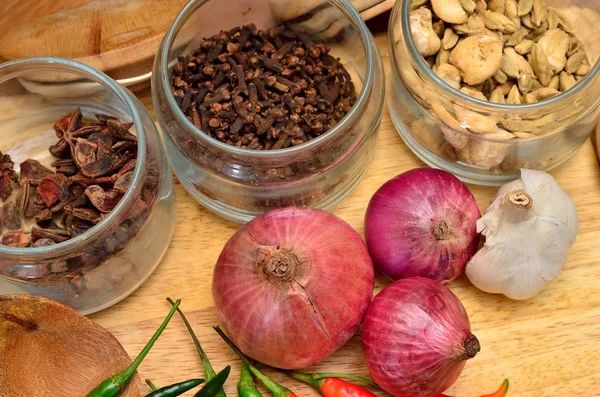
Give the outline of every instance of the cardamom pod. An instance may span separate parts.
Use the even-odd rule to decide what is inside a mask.
[[[442,65],[447,64],[449,63],[450,51],[446,50],[442,47],[437,54],[435,58],[435,64],[438,68]]]
[[[497,86],[496,89],[499,89],[501,93],[505,96],[508,94],[514,85],[514,83],[509,81],[508,81],[505,83]]]
[[[518,44],[514,46],[515,51],[519,54],[522,55],[526,55],[530,53],[535,43],[531,40],[525,39]]]
[[[521,73],[527,73],[532,76],[535,74],[533,69],[530,63],[523,56],[518,54],[514,48],[510,47],[506,47],[504,50],[504,54],[511,58],[513,62],[517,65]]]
[[[569,49],[567,53],[568,58],[569,57],[574,54],[574,53],[579,51],[583,51],[583,48],[581,42],[575,36],[571,36],[569,40]]]
[[[426,62],[430,68],[432,68],[436,66],[435,64],[436,56],[434,55],[425,58]]]
[[[542,49],[546,55],[554,73],[558,73],[564,69],[567,59],[566,55],[569,47],[569,35],[559,28],[555,28],[547,31],[542,35],[537,44]]]
[[[519,0],[518,3],[518,16],[521,17],[528,15],[532,11],[533,5],[533,0]]]
[[[498,87],[491,93],[490,98],[490,102],[502,104],[504,104],[507,102],[506,101],[505,97],[501,91],[502,90]]]
[[[535,29],[536,27],[533,23],[531,19],[531,15],[529,14],[526,15],[521,17],[521,24],[530,29]]]
[[[539,81],[542,85],[547,87],[553,75],[552,68],[545,53],[538,44],[535,44],[530,55],[529,61]]]
[[[547,20],[548,10],[544,0],[533,0],[533,4],[531,14],[531,19],[534,25],[539,27],[544,22]]]
[[[566,60],[565,68],[564,68],[567,73],[572,74],[576,72],[580,67],[583,61],[586,57],[585,52],[583,51],[578,51],[569,57],[567,61]]]
[[[513,85],[513,86],[509,92],[507,97],[506,99],[506,103],[515,105],[518,104],[522,104],[522,99],[517,85]]]
[[[558,28],[559,23],[559,19],[556,13],[549,7],[548,12],[548,19],[549,29],[554,29]]]
[[[534,91],[536,90],[544,87],[537,79],[533,79],[532,82],[532,91]]]
[[[549,83],[548,88],[550,88],[558,91],[559,87],[559,75],[554,75],[556,76],[553,76]]]
[[[460,3],[463,8],[467,13],[471,14],[475,11],[476,7],[476,5],[475,1],[471,0],[459,0]]]
[[[516,32],[517,28],[515,24],[507,17],[502,13],[486,10],[479,13],[486,27],[491,30],[498,30],[504,33],[512,33]]]
[[[524,73],[519,76],[519,77],[517,81],[519,90],[522,94],[526,94],[531,91],[533,82],[533,78],[528,74]]]
[[[515,46],[520,43],[529,35],[529,31],[522,27],[517,30],[517,31],[510,35],[509,40],[505,43],[509,46]]]
[[[560,92],[555,89],[548,87],[543,87],[528,94],[526,95],[530,95],[536,98],[537,101],[539,101],[547,99],[555,96],[560,94]]]
[[[500,84],[503,84],[507,82],[508,78],[508,77],[502,70],[498,70],[493,76],[494,80]]]
[[[488,0],[488,10],[492,11],[493,12],[497,12],[503,14],[505,13],[505,0]]]
[[[459,37],[454,31],[452,28],[447,28],[444,33],[444,36],[442,40],[442,46],[445,50],[449,50],[453,48],[457,43],[459,39]]]
[[[431,106],[434,112],[442,122],[451,128],[455,130],[465,132],[469,132],[464,128],[462,127],[458,121],[448,111],[442,104],[438,102],[434,102]]]
[[[590,65],[586,62],[588,61],[584,61],[579,68],[575,73],[577,76],[584,76],[588,74],[590,70]]]
[[[517,0],[505,0],[506,7],[505,12],[506,16],[514,23],[517,29],[517,30],[521,28],[521,22],[520,18],[518,14],[518,7]]]
[[[455,33],[455,34],[462,35],[469,35],[470,31],[468,24],[469,23],[465,23],[463,24],[458,24],[452,25],[452,28]]]
[[[559,76],[559,85],[560,89],[564,92],[568,90],[573,87],[576,83],[575,77],[574,76],[564,71],[562,71]]]
[[[497,120],[494,117],[486,116],[476,112],[457,105],[453,105],[457,118],[461,125],[466,127],[470,132],[485,134],[498,132]]]
[[[433,29],[436,34],[440,39],[443,37],[445,29],[445,25],[443,20],[440,20],[432,24]]]
[[[488,78],[483,84],[483,86],[481,90],[483,94],[489,97],[491,93],[498,85],[498,83],[492,78]]]
[[[534,41],[537,42],[540,37],[548,30],[548,23],[549,22],[545,21],[538,27],[537,27],[532,31],[530,33],[526,38]]]
[[[565,16],[563,12],[558,9],[554,7],[548,7],[549,16],[550,18],[550,13],[555,14],[553,15],[557,18],[558,24],[558,26],[563,29],[566,33],[574,34],[574,30],[572,26],[571,21]]]
[[[507,77],[514,78],[518,78],[519,76],[519,67],[516,62],[512,58],[507,55],[503,55],[501,64],[500,69]]]
[[[479,90],[471,86],[463,86],[460,91],[465,94],[472,97],[485,101],[487,101],[487,99],[485,95]]]
[[[535,137],[535,135],[531,133],[517,131],[512,133],[518,138],[525,139],[530,139],[534,137]]]
[[[445,64],[438,67],[435,72],[441,79],[449,85],[459,91],[461,87],[460,81],[461,83],[461,76],[459,71],[453,66],[449,64]]]

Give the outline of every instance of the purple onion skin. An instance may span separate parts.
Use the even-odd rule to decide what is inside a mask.
[[[467,263],[477,250],[480,238],[476,228],[476,221],[480,218],[481,214],[474,197],[467,187],[453,175],[444,171],[427,168],[410,170],[399,175],[384,184],[371,199],[365,216],[365,236],[369,252],[376,266],[385,274],[395,280],[402,278],[419,276],[433,279],[443,284],[450,282],[464,272]]]
[[[363,351],[371,376],[384,389],[396,397],[432,397],[437,396],[452,385],[461,373],[465,364],[465,360],[474,357],[480,349],[479,343],[470,330],[470,324],[467,313],[459,300],[448,288],[428,278],[414,277],[395,281],[376,296],[365,317],[362,334]]]
[[[374,269],[366,247],[360,235],[346,223],[332,214],[320,210],[290,207],[273,211],[256,218],[240,229],[226,244],[214,269],[213,284],[213,296],[219,320],[231,339],[246,355],[270,366],[287,369],[305,368],[319,362],[346,343],[358,330],[372,297],[374,285]]]

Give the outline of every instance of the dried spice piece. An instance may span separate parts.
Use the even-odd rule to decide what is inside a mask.
[[[315,42],[305,33],[299,33],[282,26],[262,31],[250,24],[227,31],[201,41],[199,48],[186,57],[180,57],[173,68],[172,83],[172,92],[176,101],[191,122],[209,136],[230,145],[258,150],[281,149],[302,144],[327,132],[343,118],[356,101],[356,91],[350,75],[339,59],[329,55],[330,49],[327,45]],[[116,123],[109,122],[116,135],[120,134]],[[193,140],[185,145],[193,148]]]
[[[500,93],[495,91],[496,85],[517,84],[522,96],[543,88],[550,88],[560,93],[572,88],[577,82],[578,71],[587,56],[578,38],[574,36],[574,31],[568,18],[558,9],[547,5],[545,0],[481,0],[475,3],[465,0],[419,2],[422,7],[411,7],[411,28],[413,41],[434,72],[438,75],[442,65],[449,63],[460,71],[461,81],[451,81],[453,89],[461,90],[464,85],[475,86],[484,85],[480,90],[489,102],[504,103]],[[515,91],[511,97],[510,104],[532,103],[539,95],[528,95],[525,101],[519,101]],[[437,45],[428,47],[429,51],[421,51],[428,42]],[[590,69],[586,64],[582,71],[585,76]],[[416,23],[422,14],[423,23]],[[498,56],[505,54],[500,63]],[[438,39],[443,37],[440,47]],[[565,72],[561,82],[560,75]]]
[[[32,159],[28,159],[20,164],[20,179],[21,183],[28,183],[36,185],[45,177],[53,173],[51,170],[43,166],[39,161]]]
[[[137,161],[137,137],[129,131],[132,123],[121,123],[118,118],[106,115],[96,115],[98,122],[91,124],[84,120],[79,108],[72,113],[63,117],[55,123],[54,128],[59,141],[48,150],[58,158],[50,164],[53,171],[32,158],[21,163],[19,176],[14,172],[11,157],[0,153],[0,198],[3,202],[0,220],[0,232],[7,231],[6,243],[16,247],[26,247],[30,245],[37,247],[60,243],[83,233],[104,219],[125,194],[132,181]],[[158,175],[151,173],[140,198],[142,205],[137,204],[132,213],[140,217],[151,207],[146,202],[154,199],[154,195],[149,193],[147,189],[156,189]],[[121,232],[106,244],[102,257],[122,247],[125,240],[136,232],[137,226],[126,233]],[[16,196],[11,199],[16,182],[20,183]],[[136,220],[136,225],[141,225],[144,219]]]
[[[98,209],[100,212],[107,213],[111,212],[116,206],[122,198],[122,193],[116,190],[112,189],[106,192],[102,187],[94,185],[95,186],[90,186],[85,190],[85,194],[94,207]]]
[[[1,245],[17,248],[24,248],[28,246],[29,242],[25,234],[21,231],[11,231],[13,232],[8,232],[2,235],[0,242]]]
[[[17,205],[15,201],[8,201],[3,204],[2,209],[2,213],[3,227],[9,230],[17,230],[21,228],[21,219],[19,211],[19,207]]]
[[[9,155],[4,155],[0,150],[0,200],[5,201],[9,198],[12,193],[13,189],[13,183],[17,182],[18,178],[13,168],[14,164],[11,159]]]

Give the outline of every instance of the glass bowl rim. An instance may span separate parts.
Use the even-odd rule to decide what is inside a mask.
[[[216,148],[230,154],[253,158],[266,159],[274,158],[284,155],[291,156],[303,151],[307,151],[323,142],[327,142],[334,139],[343,132],[346,127],[361,117],[362,111],[368,104],[368,100],[374,84],[375,62],[375,57],[379,56],[377,51],[373,48],[374,44],[369,30],[357,11],[348,0],[324,0],[334,6],[346,16],[360,37],[365,55],[366,63],[364,84],[355,104],[345,116],[331,129],[316,138],[297,146],[273,150],[257,150],[246,148],[242,148],[227,144],[209,136],[190,122],[176,102],[170,91],[168,60],[171,48],[176,36],[183,25],[188,19],[188,14],[194,11],[210,0],[191,0],[180,12],[171,25],[159,47],[155,65],[160,65],[160,74],[155,69],[153,76],[161,80],[162,91],[164,92],[169,109],[184,126],[187,130],[206,143],[210,147]]]
[[[28,74],[38,72],[58,71],[69,72],[99,83],[108,89],[120,99],[129,111],[134,124],[139,143],[146,141],[143,123],[136,106],[128,91],[107,75],[90,66],[70,59],[54,57],[32,57],[12,61],[0,64],[0,83]],[[111,211],[107,217],[79,236],[54,245],[43,247],[16,248],[0,245],[0,255],[6,255],[8,260],[19,258],[29,260],[43,260],[47,257],[57,258],[71,254],[73,250],[81,247],[98,236],[109,232],[118,218],[123,216],[135,201],[141,191],[143,179],[145,173],[146,153],[142,145],[138,145],[137,160],[133,179],[129,188],[115,208]],[[12,266],[26,265],[26,263],[17,263]],[[27,70],[19,70],[24,67]]]
[[[423,74],[430,81],[450,95],[451,100],[457,98],[465,102],[477,105],[478,110],[486,110],[491,112],[525,110],[523,111],[536,110],[570,100],[572,96],[587,88],[600,74],[600,58],[584,78],[573,87],[560,95],[530,104],[501,104],[485,101],[465,94],[455,89],[436,75],[419,53],[412,37],[412,31],[410,25],[410,14],[411,2],[397,0],[390,14],[389,26],[392,27],[394,22],[398,20],[402,23],[402,31],[406,32],[402,38],[406,43],[410,57],[418,67],[418,72]],[[392,68],[395,73],[399,75],[399,68],[396,59],[398,54],[395,47],[395,29],[388,28],[388,38]],[[456,131],[458,133],[467,135],[476,140],[514,145],[513,140],[506,140],[487,138],[483,135],[475,134],[470,132]],[[560,131],[551,134],[519,139],[518,142],[530,142],[548,137],[560,132]]]

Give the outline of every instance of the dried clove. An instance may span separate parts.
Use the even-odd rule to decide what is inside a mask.
[[[208,135],[220,141],[234,146],[259,150],[280,149],[295,145],[299,145],[327,132],[340,121],[356,102],[356,93],[350,75],[339,59],[330,55],[328,46],[313,41],[308,34],[294,31],[287,27],[281,26],[265,31],[258,30],[253,24],[232,29],[201,41],[199,48],[186,57],[180,57],[173,68],[172,91],[182,110],[194,125]],[[278,125],[279,120],[292,120],[292,125]],[[295,133],[281,137],[282,128]],[[197,148],[192,142],[184,143],[184,147]],[[203,157],[201,152],[188,153],[194,157]],[[315,115],[318,119],[306,120],[306,115]]]

